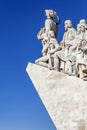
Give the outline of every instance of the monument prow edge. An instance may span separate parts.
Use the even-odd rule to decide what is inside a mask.
[[[30,77],[33,83],[36,90],[40,97],[48,112],[57,129],[58,130],[67,130],[66,127],[68,128],[72,127],[76,130],[78,130],[79,125],[78,125],[81,120],[85,120],[83,121],[86,122],[87,112],[86,104],[87,94],[87,83],[81,79],[73,76],[69,76],[63,73],[57,71],[51,70],[47,69],[49,68],[42,67],[42,66],[31,63],[29,63],[26,69],[26,70]],[[71,125],[72,123],[72,126],[67,126],[70,125]]]

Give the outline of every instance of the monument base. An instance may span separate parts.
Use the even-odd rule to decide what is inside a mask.
[[[69,76],[63,73],[57,72],[59,71],[50,70],[46,68],[35,64],[29,63],[26,69],[26,70],[30,77],[35,87],[47,110],[49,114],[57,129],[58,130],[87,130],[87,82],[73,76]]]

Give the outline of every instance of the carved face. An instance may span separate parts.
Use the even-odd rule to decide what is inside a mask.
[[[50,10],[50,15],[52,18],[56,18],[57,16],[56,12],[52,10]]]
[[[85,32],[85,26],[81,25],[81,31],[84,32]]]
[[[55,11],[51,10],[45,10],[46,14],[47,17],[50,18],[56,18],[57,17],[57,13]]]
[[[72,24],[70,20],[66,20],[65,23],[65,30],[67,31],[69,27],[70,29],[72,26]]]
[[[85,26],[80,24],[78,24],[77,29],[78,33],[85,32]]]

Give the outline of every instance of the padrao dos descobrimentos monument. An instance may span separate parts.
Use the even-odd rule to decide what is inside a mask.
[[[77,26],[76,30],[73,26],[71,20],[67,20],[64,22],[65,30],[62,41],[59,44],[57,39],[58,31],[58,26],[60,23],[60,19],[58,15],[55,11],[51,10],[45,10],[46,15],[47,19],[45,21],[45,26],[41,28],[37,36],[40,41],[41,41],[43,49],[42,50],[42,57],[38,58],[35,62],[35,64],[31,63],[29,63],[26,69],[26,70],[30,77],[34,85],[48,112],[57,129],[58,130],[87,130],[87,24],[85,19],[81,19],[77,25]]]

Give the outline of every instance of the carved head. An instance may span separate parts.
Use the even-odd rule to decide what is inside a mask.
[[[86,20],[85,19],[81,19],[79,23],[82,24],[86,25]]]
[[[64,24],[65,24],[65,30],[69,30],[67,29],[72,27],[72,23],[71,20],[66,20]]]
[[[45,11],[47,18],[57,18],[57,13],[55,11],[51,10],[45,10]]]
[[[85,29],[87,29],[87,24],[85,19],[81,19],[79,23],[79,25],[81,29],[81,31],[83,31],[84,33]]]

